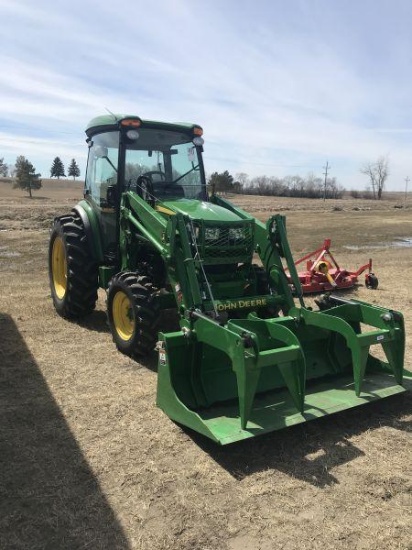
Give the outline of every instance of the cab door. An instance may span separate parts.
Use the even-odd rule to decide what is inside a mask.
[[[117,244],[117,236],[116,211],[113,201],[108,201],[108,192],[109,188],[115,189],[117,187],[118,179],[119,139],[119,131],[113,131],[94,135],[89,144],[89,151],[85,184],[85,199],[91,204],[99,219],[102,243],[105,257],[109,260],[116,258]]]

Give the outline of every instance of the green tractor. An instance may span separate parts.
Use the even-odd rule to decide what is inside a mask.
[[[405,339],[402,313],[354,300],[345,300],[332,296],[319,301],[319,312],[306,307],[288,243],[284,216],[274,215],[264,224],[214,192],[208,194],[202,158],[203,147],[202,128],[194,124],[156,122],[125,115],[104,115],[91,120],[86,131],[89,150],[84,197],[69,214],[55,219],[49,249],[50,286],[54,305],[60,316],[75,320],[93,312],[99,286],[107,291],[108,319],[115,346],[127,356],[142,357],[158,350],[158,380],[157,405],[172,419],[224,445],[329,414],[405,391],[404,353]],[[162,331],[158,321],[172,308],[179,316],[174,331]],[[284,272],[287,267],[293,286]],[[373,352],[378,348],[383,350],[381,356]]]

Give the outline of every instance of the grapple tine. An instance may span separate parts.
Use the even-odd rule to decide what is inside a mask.
[[[352,347],[353,371],[354,380],[355,388],[355,393],[358,398],[362,390],[362,383],[364,379],[369,351],[369,347],[365,347],[355,348]]]
[[[403,346],[399,342],[395,340],[394,342],[383,342],[382,347],[387,358],[388,362],[391,366],[394,374],[395,379],[398,384],[402,385],[403,381],[403,360],[404,350]]]
[[[235,369],[236,374],[239,399],[239,410],[241,425],[241,429],[246,429],[247,423],[250,417],[260,375],[260,370],[257,368],[253,368],[252,361],[254,364],[253,358],[246,358],[244,362]]]
[[[286,327],[277,322],[269,322],[269,331],[272,337],[281,340],[290,347],[295,349],[294,358],[289,362],[285,363],[279,362],[277,365],[281,374],[290,393],[294,403],[299,412],[303,413],[304,409],[305,390],[306,370],[306,364],[301,345],[295,334]]]
[[[249,336],[249,340],[253,345],[250,350],[245,350],[249,357],[245,356],[245,361],[242,367],[243,374],[241,380],[251,379],[247,383],[251,385],[251,392],[243,391],[241,403],[239,389],[239,401],[241,410],[247,411],[248,419],[253,405],[253,401],[259,379],[259,374],[262,368],[278,369],[298,411],[303,413],[305,392],[306,365],[302,349],[298,339],[290,329],[280,323],[287,321],[285,317],[283,320],[274,320],[250,319],[242,321],[231,321],[229,324],[232,330],[241,333],[247,329]],[[265,334],[269,337],[264,350],[261,341]],[[238,368],[234,365],[234,369],[238,372]]]
[[[278,367],[281,373],[295,405],[299,412],[304,413],[305,385],[305,368],[304,361],[298,359],[290,363],[279,364]]]

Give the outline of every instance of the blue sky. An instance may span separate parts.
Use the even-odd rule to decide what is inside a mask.
[[[344,187],[363,189],[368,183],[358,168],[382,155],[389,157],[390,173],[387,189],[404,190],[406,176],[412,177],[412,2],[405,0],[282,0],[120,0],[113,2],[86,0],[0,0],[1,33],[0,38],[0,156],[12,165],[19,154],[25,155],[46,178],[55,155],[61,157],[66,166],[74,156],[84,173],[87,150],[84,139],[85,124],[95,116],[109,111],[138,114],[141,118],[196,122],[204,127],[206,170],[274,176],[314,173],[320,177],[328,160],[331,172]]]

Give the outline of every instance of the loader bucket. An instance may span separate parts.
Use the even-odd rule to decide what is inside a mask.
[[[341,302],[338,298],[334,306],[325,311],[314,312],[304,308],[293,308],[288,316],[263,320],[251,315],[248,319],[232,320],[221,326],[203,314],[198,316],[191,331],[160,334],[157,404],[170,418],[206,436],[223,445],[280,429],[406,391],[403,368],[404,340],[403,320],[400,313],[355,301]],[[380,356],[375,352],[380,347]]]

